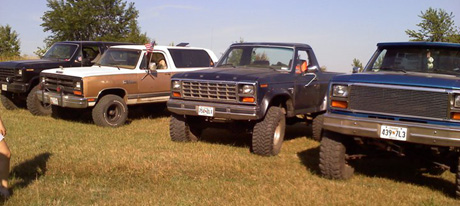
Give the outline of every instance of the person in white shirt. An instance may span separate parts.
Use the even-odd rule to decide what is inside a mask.
[[[11,153],[9,148],[4,137],[6,134],[6,130],[2,120],[0,116],[0,178],[1,182],[0,189],[0,195],[4,197],[4,198],[8,198],[10,195],[10,193],[8,189],[8,180],[10,164]]]

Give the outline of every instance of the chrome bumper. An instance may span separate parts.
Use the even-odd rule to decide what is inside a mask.
[[[407,135],[406,142],[437,146],[445,146],[460,147],[460,127],[436,125],[419,123],[377,119],[372,119],[368,118],[326,113],[324,116],[323,128],[335,132],[353,136],[373,138],[380,138],[380,129],[382,125],[394,126],[407,128]]]
[[[239,105],[216,103],[208,102],[186,101],[188,100],[169,99],[167,103],[168,110],[174,113],[182,115],[198,116],[198,106],[205,106],[214,108],[214,116],[211,118],[218,118],[234,120],[254,120],[261,119],[262,115],[258,106],[252,105]]]
[[[53,92],[43,92],[42,90],[38,90],[36,93],[37,97],[41,102],[54,105],[70,108],[86,108],[90,106],[94,106],[94,102],[88,102],[86,98],[80,97],[73,95],[63,95],[59,93]],[[51,98],[55,98],[58,102],[51,102]]]

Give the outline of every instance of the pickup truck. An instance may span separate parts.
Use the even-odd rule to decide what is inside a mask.
[[[321,128],[321,118],[326,108],[325,97],[329,79],[338,74],[320,71],[318,62],[310,45],[297,43],[236,43],[231,45],[214,69],[176,74],[171,81],[171,97],[167,104],[168,110],[172,112],[170,123],[170,136],[173,141],[185,142],[198,140],[204,127],[219,127],[234,128],[230,125],[243,125],[246,131],[252,132],[252,142],[251,151],[256,154],[266,156],[276,155],[280,152],[285,132],[286,123],[294,122],[296,118],[314,123],[314,133],[320,136]]]
[[[57,68],[43,71],[40,76],[40,90],[36,91],[37,98],[45,104],[50,104],[54,116],[63,117],[70,113],[79,113],[70,111],[74,109],[92,108],[92,119],[96,125],[107,127],[117,127],[123,125],[127,119],[128,111],[127,105],[132,105],[150,103],[166,102],[169,98],[170,90],[170,79],[173,74],[196,70],[206,69],[212,67],[217,59],[213,52],[207,49],[181,46],[154,46],[153,52],[149,52],[144,45],[124,45],[122,46],[114,46],[108,49],[97,63],[91,67],[75,68]]]
[[[423,163],[419,165],[422,172],[428,172],[434,174],[439,174],[448,169],[456,174],[456,195],[460,198],[460,165],[459,161],[460,141],[460,44],[432,42],[392,42],[377,44],[377,49],[362,73],[337,76],[331,80],[328,95],[328,107],[327,112],[324,116],[322,140],[320,147],[320,170],[324,177],[334,179],[347,179],[353,175],[354,169],[352,165],[354,159],[366,158],[373,152],[383,150],[401,156],[414,158]]]
[[[110,46],[115,45],[129,44],[130,43],[112,42],[84,41],[66,41],[54,43],[41,59],[0,62],[0,74],[1,94],[0,98],[1,102],[6,109],[11,110],[15,109],[19,106],[27,106],[31,113],[35,115],[48,115],[51,111],[49,105],[41,105],[34,94],[38,90],[39,76],[40,72],[46,69],[62,67],[76,67],[89,66],[95,63],[100,57]]]

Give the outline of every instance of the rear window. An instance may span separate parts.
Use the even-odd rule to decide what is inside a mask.
[[[182,49],[168,49],[170,53],[177,68],[182,68],[203,67],[212,67],[214,63],[206,51],[202,50]]]

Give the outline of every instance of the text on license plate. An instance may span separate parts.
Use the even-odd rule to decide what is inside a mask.
[[[58,99],[59,98],[54,97],[50,97],[50,103],[54,105],[58,105],[59,104]]]
[[[214,116],[214,107],[200,106],[198,106],[198,115],[203,116],[207,116],[211,117]]]
[[[402,127],[398,127],[392,126],[382,125],[381,128],[380,132],[380,136],[381,138],[397,140],[404,141],[406,141],[407,135],[407,128]]]

